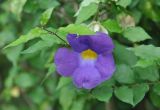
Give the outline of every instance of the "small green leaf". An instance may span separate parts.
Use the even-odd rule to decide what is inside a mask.
[[[46,25],[50,18],[52,14],[54,8],[50,8],[48,9],[44,12],[43,13],[41,16],[40,21],[41,26],[42,25]]]
[[[77,16],[76,23],[78,23],[78,24],[83,22],[83,21],[87,20],[97,12],[98,8],[98,4],[92,3],[91,4],[82,8]]]
[[[22,11],[23,9],[23,7],[27,1],[28,0],[13,0],[11,1],[10,2],[10,7],[9,7],[12,13],[16,15],[14,16],[16,16],[18,20],[20,20]]]
[[[84,110],[85,102],[85,98],[83,97],[78,99],[77,99],[74,101],[70,110]]]
[[[156,94],[160,96],[160,83],[158,83],[154,85],[153,90]]]
[[[133,87],[134,99],[134,106],[140,102],[144,97],[146,92],[149,91],[149,86],[146,84],[140,84],[138,85],[137,85]]]
[[[103,26],[110,32],[121,33],[122,32],[122,28],[120,26],[117,21],[109,19],[110,20],[105,20],[107,21],[103,22]]]
[[[135,56],[133,52],[128,50],[126,46],[125,48],[125,46],[118,43],[119,42],[114,42],[116,48],[114,50],[115,59],[117,64],[124,64],[124,63],[130,66],[134,66],[135,65],[137,61],[137,57]]]
[[[86,25],[75,24],[71,24],[66,27],[63,27],[59,28],[59,31],[65,32],[67,35],[69,33],[83,35],[90,34],[94,34],[94,32],[89,29]]]
[[[154,106],[158,107],[159,109],[160,105],[160,96],[153,91],[151,91],[150,94],[150,98]]]
[[[154,60],[151,60],[139,59],[135,65],[135,67],[139,67],[146,68],[147,67],[155,64]]]
[[[121,65],[117,65],[116,68],[115,77],[114,75],[115,78],[119,83],[130,84],[135,82],[135,79],[133,71],[128,65],[122,64]]]
[[[78,11],[76,12],[75,16],[78,16],[80,11],[82,10],[82,8],[87,6],[93,3],[99,4],[98,3],[101,1],[99,0],[83,0],[80,5],[80,7]]]
[[[9,60],[11,61],[14,66],[16,66],[21,52],[23,48],[23,45],[18,45],[20,46],[8,48],[4,50],[4,52]]]
[[[143,28],[139,27],[128,27],[130,28],[126,28],[123,32],[123,36],[129,40],[133,42],[138,42],[143,41],[147,39],[151,39],[151,37],[147,34]]]
[[[39,36],[46,33],[46,32],[40,28],[37,27],[29,31],[26,35],[22,35],[15,41],[6,46],[5,48],[16,46],[24,43],[28,42],[28,41],[38,37],[41,37]]]
[[[20,53],[26,54],[29,53],[33,53],[41,50],[47,47],[48,47],[47,43],[43,41],[38,41],[38,42],[31,46],[25,50]]]
[[[69,109],[74,101],[75,95],[76,95],[74,90],[71,90],[73,89],[68,87],[68,86],[66,86],[62,88],[60,92],[60,98],[59,96],[60,105],[62,106],[63,110],[69,110]]]
[[[54,38],[56,36],[52,35],[54,36],[48,35],[46,34],[45,36],[41,37],[43,39],[41,40],[30,46],[30,47],[20,53],[26,54],[29,53],[33,53],[38,51],[43,50],[46,48],[50,47],[55,43],[56,43],[57,40]]]
[[[144,67],[148,67],[148,66],[156,64],[159,60],[160,62],[160,47],[156,47],[152,45],[139,45],[141,46],[137,46],[133,48],[128,49],[134,52],[136,56],[140,57],[140,59],[135,66]]]
[[[54,8],[58,6],[59,4],[60,3],[56,0],[40,0],[36,1],[38,2],[38,7],[39,7],[43,9],[53,8],[54,6]]]
[[[35,76],[34,78],[33,75],[29,73],[22,73],[18,75],[17,76],[15,81],[16,85],[17,85],[23,88],[27,88],[33,86],[35,83],[35,78],[34,80]]]
[[[35,103],[37,104],[41,104],[45,99],[46,98],[46,94],[44,88],[40,86],[38,87],[33,89],[29,94],[30,99]]]
[[[133,48],[130,48],[130,50],[134,52],[136,56],[137,56],[143,59],[154,60],[160,59],[160,47],[156,47],[152,45],[139,45],[141,46],[137,46]]]
[[[132,0],[120,0],[115,4],[121,6],[125,8],[129,5],[131,4]]]
[[[141,68],[139,67],[134,68],[135,74],[135,75],[137,78],[137,79],[141,80],[145,81],[143,80],[150,81],[157,81],[159,78],[159,74],[157,66],[153,65],[145,68]]]
[[[71,82],[71,78],[61,77],[59,81],[56,89],[57,89],[57,90],[70,83]]]
[[[128,86],[121,86],[123,87],[116,88],[114,92],[116,97],[120,100],[126,103],[128,103],[132,105],[134,105],[133,99],[134,95],[133,94],[133,90],[132,89],[127,87]]]
[[[102,86],[98,87],[94,89],[93,88],[92,95],[100,101],[109,102],[110,98],[112,97],[112,93],[113,91],[111,87]]]

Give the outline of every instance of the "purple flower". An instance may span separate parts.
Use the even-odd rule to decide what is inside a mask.
[[[91,89],[95,87],[104,81],[110,78],[115,70],[115,66],[114,61],[112,54],[112,53],[114,46],[112,40],[107,34],[99,32],[98,32],[94,35],[81,35],[79,36],[75,34],[68,34],[67,39],[73,50],[70,50],[66,48],[60,48],[55,55],[55,62],[57,70],[62,76],[69,76],[73,78],[73,81],[75,85],[79,88]]]

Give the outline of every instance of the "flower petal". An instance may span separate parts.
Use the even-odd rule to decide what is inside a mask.
[[[114,45],[111,38],[106,34],[101,32],[97,32],[95,36],[90,37],[90,48],[95,51],[95,52],[99,54],[104,53],[111,53],[113,51]]]
[[[109,79],[111,77],[115,70],[115,65],[114,60],[112,54],[108,54],[104,55],[99,55],[97,60],[95,66],[100,73],[103,81]]]
[[[78,36],[75,34],[68,34],[67,39],[69,43],[73,49],[74,50],[78,52],[81,52],[85,50],[90,49],[94,50],[95,52],[99,54],[102,53],[111,53],[113,51],[114,45],[111,38],[106,34],[101,32],[98,32],[94,35],[82,35]]]
[[[66,48],[62,48],[58,49],[58,50],[55,55],[55,63],[58,73],[64,76],[68,76],[72,75],[75,70],[78,66],[78,55],[77,53],[70,50]]]
[[[101,78],[100,74],[96,68],[91,66],[92,67],[87,66],[89,67],[83,67],[85,66],[81,67],[80,67],[76,69],[73,75],[73,80],[75,85],[79,88],[91,89],[97,86],[97,85],[101,83]]]
[[[67,37],[67,39],[69,43],[70,44],[74,51],[81,52],[88,49],[90,47],[88,46],[89,42],[88,43],[89,39],[88,41],[89,37],[79,37],[75,34],[68,34]]]

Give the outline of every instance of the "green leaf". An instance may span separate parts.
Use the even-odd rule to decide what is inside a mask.
[[[56,89],[58,90],[64,86],[70,83],[71,83],[71,78],[63,77],[61,77],[59,81]]]
[[[29,31],[26,35],[22,35],[15,41],[6,46],[5,48],[16,46],[24,43],[28,42],[28,41],[41,36],[41,35],[47,33],[45,31],[40,28],[37,27]]]
[[[11,61],[14,66],[16,66],[20,55],[22,48],[23,50],[23,45],[19,45],[19,46],[5,49],[4,52],[9,60]]]
[[[73,103],[71,109],[72,110],[84,110],[85,102],[85,98],[83,96],[82,98],[76,99]]]
[[[18,20],[20,20],[22,11],[23,9],[23,7],[27,1],[28,0],[14,0],[10,1],[10,9],[13,14],[15,14],[15,16],[16,16]]]
[[[125,48],[125,46],[118,43],[119,42],[114,42],[116,48],[114,49],[114,53],[116,64],[126,64],[130,66],[131,66],[135,65],[137,61],[137,57],[135,56],[133,52],[128,50],[126,46]]]
[[[19,71],[17,70],[19,70],[18,66],[13,66],[9,71],[8,77],[6,78],[4,84],[6,88],[10,88],[13,87],[14,83],[12,82],[14,82],[14,78],[15,78]]]
[[[113,77],[107,80],[100,84],[102,85],[99,86],[112,87],[114,86],[116,82],[114,78]]]
[[[64,43],[61,39],[57,38],[58,37],[52,34],[47,33],[42,35],[41,34],[41,39],[47,43],[49,45],[47,46],[52,46],[54,44],[60,44]],[[55,32],[54,30],[53,32]],[[60,35],[60,37],[61,37],[61,36]]]
[[[78,16],[80,11],[82,10],[82,8],[87,6],[93,3],[97,3],[97,4],[101,1],[99,0],[83,0],[81,3],[79,10],[76,12],[75,16]]]
[[[135,82],[135,79],[133,71],[128,65],[122,64],[121,65],[117,65],[116,68],[115,77],[114,75],[115,78],[119,83],[130,84]]]
[[[50,64],[48,68],[48,71],[45,76],[41,82],[42,85],[46,79],[52,74],[55,73],[56,69],[55,65],[54,64]]]
[[[26,49],[27,50],[22,51],[23,54],[32,53],[36,52],[45,48],[46,47],[47,47],[49,46],[45,43],[47,42],[42,41],[38,41],[38,42]]]
[[[148,67],[148,66],[156,64],[159,60],[160,62],[160,47],[156,47],[152,45],[139,45],[141,46],[137,46],[133,48],[130,48],[130,50],[134,52],[136,56],[140,57],[140,59],[135,66],[144,67]]]
[[[130,48],[130,50],[134,52],[136,56],[137,56],[143,59],[151,60],[155,60],[160,59],[160,47],[156,47],[152,45],[139,45],[141,46],[137,46],[133,48]]]
[[[121,33],[122,32],[122,28],[120,26],[117,21],[109,19],[110,20],[106,20],[106,21],[102,23],[105,28],[110,32]]]
[[[135,73],[135,76],[138,77],[136,78],[140,80],[153,81],[157,81],[159,78],[159,74],[157,66],[153,65],[151,66],[150,66],[146,68],[142,68],[138,67],[134,69]]]
[[[129,5],[131,4],[132,0],[120,0],[115,4],[121,6],[125,8]]]
[[[126,28],[123,32],[123,36],[129,40],[133,42],[138,42],[143,41],[147,39],[151,39],[151,37],[147,34],[143,28],[139,27],[128,27],[130,28]]]
[[[60,40],[59,39],[57,40],[53,37],[57,37],[53,35],[52,37],[52,35],[48,35],[46,34],[45,36],[41,37],[43,39],[41,40],[30,46],[30,47],[20,53],[26,54],[29,53],[33,53],[38,51],[43,50],[46,48],[48,48],[52,46],[53,46],[54,43],[58,43],[56,41]]]
[[[155,4],[159,6],[160,6],[160,1],[159,0],[155,0]]]
[[[156,94],[160,96],[160,83],[158,83],[153,86],[153,90]]]
[[[48,9],[44,12],[43,13],[41,16],[40,21],[41,26],[42,25],[46,25],[50,18],[52,14],[54,8],[50,8]]]
[[[36,77],[32,77],[34,76],[30,73],[22,73],[18,75],[17,74],[15,82],[16,84],[17,85],[23,88],[33,87],[32,86],[34,85],[36,80],[34,78]]]
[[[98,8],[98,4],[92,3],[89,5],[84,7],[80,10],[78,15],[77,16],[76,23],[78,23],[78,24],[83,22],[83,21],[87,20],[97,12]]]
[[[128,86],[124,86],[117,88],[116,88],[114,92],[115,92],[115,96],[120,100],[126,103],[128,103],[134,106],[140,102],[144,97],[146,92],[149,90],[149,86],[146,84],[137,84],[139,85],[135,85],[131,88],[127,87]]]
[[[29,94],[30,99],[35,103],[37,104],[41,104],[45,99],[46,98],[46,94],[44,88],[43,89],[40,85],[39,87],[33,89]]]
[[[120,100],[126,103],[128,103],[132,105],[134,105],[133,98],[134,94],[133,96],[133,90],[132,89],[127,87],[128,86],[121,86],[123,87],[116,88],[114,92],[116,97]]]
[[[54,8],[58,6],[59,4],[60,3],[56,0],[39,0],[37,1],[38,3],[40,8],[44,9],[53,8],[54,6]]]
[[[155,64],[154,60],[151,60],[139,59],[135,65],[135,67],[140,67],[145,68],[154,64]]]
[[[92,95],[100,101],[109,102],[110,98],[112,97],[112,93],[113,91],[111,87],[102,86],[98,87],[94,89],[93,88]]]
[[[59,96],[60,105],[62,106],[63,110],[69,110],[69,109],[74,101],[75,95],[76,95],[74,90],[73,89],[68,87],[69,86],[66,86],[62,88],[60,92],[60,98]]]
[[[160,96],[153,91],[151,91],[150,94],[150,98],[154,106],[158,107],[159,109],[160,105]]]
[[[69,33],[83,35],[90,34],[94,34],[94,32],[89,29],[86,25],[75,24],[71,24],[66,27],[63,27],[59,28],[59,31],[65,32],[67,35]]]
[[[140,85],[136,85],[133,87],[134,101],[134,106],[140,102],[144,97],[147,91],[149,91],[149,86],[146,84],[138,84]]]

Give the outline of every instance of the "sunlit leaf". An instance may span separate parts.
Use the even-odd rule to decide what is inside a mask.
[[[59,31],[62,31],[66,33],[66,34],[69,33],[83,35],[90,34],[94,34],[94,32],[89,29],[86,25],[75,24],[71,24],[66,27],[63,27],[59,28]]]
[[[18,20],[20,20],[22,11],[23,9],[23,7],[27,1],[28,0],[13,0],[11,1],[10,2],[10,7],[9,7],[12,13],[16,15],[14,16],[16,16]]]
[[[50,18],[53,10],[55,8],[50,8],[48,9],[44,12],[43,13],[41,16],[40,21],[41,26],[42,25],[46,25]]]
[[[121,33],[122,32],[122,28],[120,26],[117,21],[109,19],[110,20],[105,20],[107,21],[103,22],[103,26],[110,32]]]
[[[120,0],[115,4],[121,6],[125,8],[129,5],[131,4],[132,0]]]
[[[143,41],[147,39],[151,39],[151,37],[147,34],[143,28],[139,27],[128,27],[130,28],[126,28],[123,32],[123,36],[129,40],[133,42],[138,42]]]
[[[5,47],[6,48],[15,46],[28,42],[28,41],[41,36],[41,35],[47,33],[45,31],[40,28],[36,27],[38,28],[35,28],[29,31],[26,35],[22,35],[16,40]]]
[[[95,4],[93,3],[89,5],[84,7],[80,10],[78,15],[77,16],[76,23],[81,23],[86,20],[88,19],[96,13],[98,9],[98,4]]]

